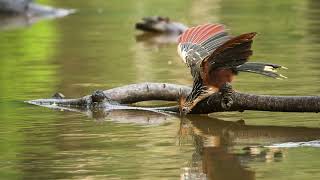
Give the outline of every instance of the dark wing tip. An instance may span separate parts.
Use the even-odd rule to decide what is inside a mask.
[[[249,32],[251,39],[255,37],[257,34],[257,32],[251,32],[250,34]]]
[[[250,40],[254,38],[257,34],[257,32],[252,32],[248,33],[242,34],[241,35],[237,37],[240,39],[246,40],[244,39]]]

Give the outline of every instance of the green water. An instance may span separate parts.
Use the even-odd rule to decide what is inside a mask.
[[[138,82],[167,82],[190,85],[192,81],[189,72],[178,57],[175,44],[157,44],[136,41],[135,36],[139,33],[133,29],[134,23],[144,16],[153,15],[165,15],[190,26],[210,22],[225,23],[233,34],[255,31],[258,35],[255,40],[253,60],[282,64],[290,69],[281,72],[290,78],[283,80],[275,80],[251,74],[240,74],[233,86],[239,91],[260,94],[285,95],[319,95],[320,55],[320,3],[315,0],[283,0],[279,1],[229,0],[141,0],[92,0],[62,1],[47,0],[42,2],[55,6],[79,9],[78,13],[61,19],[43,21],[30,26],[0,32],[0,179],[178,179],[182,176],[194,179],[320,179],[320,148],[312,147],[286,148],[260,147],[283,142],[316,140],[320,138],[320,123],[319,114],[307,113],[273,113],[269,112],[219,113],[211,115],[214,119],[203,116],[192,116],[186,119],[134,112],[114,112],[103,119],[79,113],[56,111],[23,103],[24,100],[48,97],[58,91],[69,97],[81,97],[97,89],[105,89]],[[246,125],[236,121],[243,119]]]

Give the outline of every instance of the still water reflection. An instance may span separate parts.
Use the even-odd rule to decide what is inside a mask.
[[[132,28],[135,22],[148,15],[166,15],[189,26],[209,22],[218,22],[226,24],[234,34],[253,31],[258,31],[258,36],[254,43],[255,54],[251,59],[281,64],[289,68],[284,74],[290,79],[278,81],[250,74],[240,74],[234,86],[240,91],[261,94],[288,95],[319,95],[319,28],[319,2],[314,0],[288,0],[267,2],[250,0],[241,1],[229,0],[170,1],[146,0],[105,1],[99,0],[57,1],[47,0],[42,2],[55,6],[79,9],[78,13],[62,19],[43,21],[27,27],[0,32],[0,123],[0,178],[5,179],[177,179],[183,177],[219,179],[319,179],[319,149],[314,147],[284,148],[267,146],[277,143],[319,140],[320,132],[319,114],[306,113],[272,113],[268,112],[218,113],[211,118],[204,116],[190,116],[185,119],[142,112],[125,112],[117,111],[106,114],[95,112],[88,114],[62,111],[62,112],[24,104],[23,100],[47,97],[58,91],[69,97],[78,97],[88,94],[97,89],[106,89],[131,83],[149,81],[191,84],[191,77],[176,53],[176,44],[171,44],[140,41],[136,39],[137,32]]]

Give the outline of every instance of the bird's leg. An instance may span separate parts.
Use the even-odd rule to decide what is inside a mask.
[[[232,85],[228,82],[224,83],[220,88],[219,91],[221,94],[221,107],[225,110],[229,110],[233,103],[233,100],[231,96],[234,91],[233,92]]]

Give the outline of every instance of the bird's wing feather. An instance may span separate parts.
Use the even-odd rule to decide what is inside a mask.
[[[187,29],[178,39],[179,44],[178,47],[178,53],[182,59],[184,63],[186,63],[190,67],[200,62],[210,55],[217,47],[226,41],[230,39],[226,31],[224,26],[220,24],[205,24],[201,25]]]
[[[205,84],[210,84],[210,72],[218,68],[234,68],[248,61],[248,59],[252,54],[251,46],[253,41],[253,37],[257,34],[253,32],[254,33],[248,33],[237,36],[225,42],[214,50],[205,60],[201,61],[201,77],[203,80]]]

